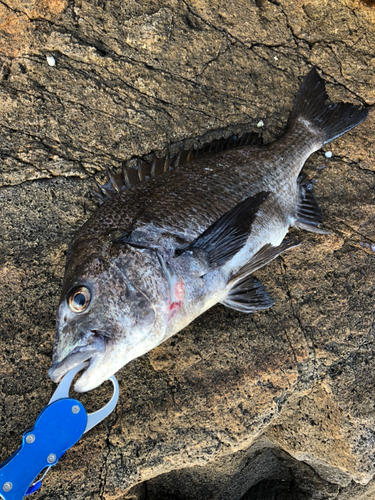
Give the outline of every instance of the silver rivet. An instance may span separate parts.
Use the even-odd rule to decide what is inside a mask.
[[[73,404],[72,409],[73,414],[78,414],[80,411],[80,407],[78,405],[74,405]]]
[[[56,455],[52,453],[48,455],[47,460],[48,463],[52,463],[56,461]]]
[[[11,490],[13,486],[14,485],[10,482],[5,482],[7,483],[4,483],[3,487],[3,491],[7,492],[11,491]]]
[[[28,444],[32,444],[35,440],[35,435],[31,434],[30,434],[26,436],[26,441]]]

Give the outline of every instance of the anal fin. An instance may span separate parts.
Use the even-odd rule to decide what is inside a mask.
[[[300,184],[300,201],[297,208],[296,219],[294,226],[300,229],[303,229],[320,234],[328,234],[330,233],[318,227],[322,222],[322,213],[320,208],[317,203],[312,190],[312,184],[308,182]]]
[[[221,302],[225,306],[238,311],[246,313],[251,313],[260,310],[267,309],[273,305],[274,301],[260,281],[250,275],[239,281],[230,291],[226,299]]]

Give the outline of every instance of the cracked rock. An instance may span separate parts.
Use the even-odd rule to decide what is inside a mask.
[[[31,426],[55,389],[47,374],[51,359],[54,322],[64,269],[65,251],[74,233],[97,207],[90,193],[95,181],[104,181],[106,165],[115,170],[155,151],[175,151],[181,146],[248,131],[261,131],[266,142],[276,139],[284,130],[300,80],[314,66],[326,81],[330,98],[371,106],[375,104],[375,11],[372,1],[346,0],[251,0],[247,2],[152,0],[142,2],[5,0],[0,3],[0,183],[1,236],[0,267],[0,326],[2,345],[0,356],[0,464],[20,445],[22,433]],[[39,499],[167,500],[283,500],[357,500],[375,497],[374,336],[375,249],[375,112],[365,122],[329,145],[330,159],[319,151],[308,160],[304,171],[311,180],[330,235],[297,234],[303,244],[256,273],[276,301],[272,309],[248,316],[217,305],[156,349],[129,364],[117,374],[122,396],[115,412],[71,449],[45,478]],[[106,403],[111,389],[106,385],[81,397],[90,412]]]

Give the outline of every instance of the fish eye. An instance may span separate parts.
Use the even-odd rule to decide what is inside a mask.
[[[82,286],[71,291],[68,298],[68,303],[69,307],[73,312],[77,313],[82,312],[87,309],[91,301],[91,294],[87,287]]]

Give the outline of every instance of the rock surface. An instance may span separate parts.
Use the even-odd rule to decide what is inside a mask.
[[[19,446],[22,432],[31,425],[55,388],[47,376],[51,358],[55,314],[63,273],[65,252],[72,235],[97,207],[90,194],[94,179],[104,180],[104,164],[116,169],[156,150],[176,150],[181,144],[257,129],[260,120],[266,143],[281,134],[302,76],[313,66],[323,75],[331,98],[369,105],[375,104],[375,9],[372,1],[338,0],[302,0],[218,2],[164,0],[134,1],[3,0],[0,4],[0,203],[1,218],[0,285],[1,342],[0,363],[0,463]],[[374,343],[375,243],[375,115],[373,111],[366,122],[326,147],[334,154],[329,160],[320,151],[307,161],[305,172],[317,182],[315,190],[330,236],[297,233],[303,244],[256,274],[277,301],[271,310],[248,316],[217,305],[172,339],[118,372],[122,398],[115,413],[81,440],[46,477],[39,499],[237,500],[276,499],[370,499],[375,497],[375,370]],[[98,408],[109,395],[105,386],[81,399],[91,408]],[[53,57],[56,65],[50,66],[46,57]]]

